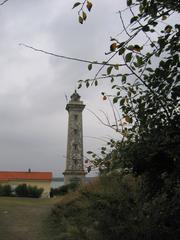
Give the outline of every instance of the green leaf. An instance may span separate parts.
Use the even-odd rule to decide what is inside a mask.
[[[150,72],[154,72],[155,71],[151,68],[146,68],[146,70]]]
[[[85,12],[83,11],[82,15],[84,22],[86,20],[87,16]]]
[[[114,82],[114,78],[112,76],[111,81],[111,83]]]
[[[120,101],[120,105],[123,106],[125,102],[125,98],[122,98]]]
[[[109,66],[107,69],[107,74],[110,75],[112,70],[113,66]]]
[[[136,54],[137,62],[137,67],[139,67],[143,65],[144,63],[143,58],[137,55]]]
[[[72,9],[76,8],[77,6],[81,5],[81,2],[77,2],[73,5]]]
[[[122,83],[126,83],[126,75],[123,75],[122,78]]]
[[[157,23],[159,22],[154,22],[156,21],[152,22],[152,24],[154,27],[159,24]]]
[[[132,4],[132,0],[127,0],[127,6],[131,6]]]
[[[82,86],[82,84],[79,84],[78,87],[79,90]]]
[[[143,26],[142,30],[145,32],[148,32],[150,29],[148,25],[144,25],[146,26]]]
[[[119,70],[119,65],[117,63],[115,66],[114,64],[114,68],[117,70]]]
[[[94,152],[90,151],[87,151],[87,154],[92,154]]]
[[[117,103],[119,98],[118,97],[114,97],[116,98],[113,98],[113,104]]]
[[[93,5],[92,4],[90,1],[87,1],[87,5],[86,6],[89,12],[90,12]]]
[[[131,18],[130,23],[131,23],[135,22],[138,18],[138,16],[135,16]]]
[[[125,51],[127,49],[123,48],[120,48],[119,51],[119,55],[122,55]]]
[[[89,64],[88,67],[89,72],[92,68],[92,64]]]
[[[125,58],[126,63],[127,62],[130,62],[132,58],[132,52],[131,52],[127,54]]]
[[[86,86],[88,89],[89,85],[89,81],[86,81]]]
[[[79,23],[82,24],[83,24],[83,19],[80,15],[79,17]]]

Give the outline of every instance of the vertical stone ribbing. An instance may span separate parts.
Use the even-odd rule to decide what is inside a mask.
[[[82,112],[85,107],[85,106],[81,100],[80,102],[80,97],[78,93],[75,91],[75,93],[71,96],[71,100],[69,102],[66,106],[66,110],[68,111],[68,132],[67,147],[66,168],[65,172],[63,173],[64,175],[64,180],[65,184],[67,184],[73,181],[78,181],[82,182],[84,179],[85,173],[83,163],[83,137],[82,116]]]

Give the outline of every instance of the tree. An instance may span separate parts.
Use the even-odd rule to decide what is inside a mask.
[[[124,30],[115,38],[111,38],[109,50],[106,54],[109,58],[102,62],[94,61],[86,61],[82,59],[71,58],[43,51],[26,45],[32,49],[56,56],[84,62],[88,63],[88,70],[93,71],[93,65],[99,65],[99,69],[95,74],[93,79],[79,80],[79,89],[85,84],[86,87],[93,85],[97,86],[99,81],[103,81],[104,78],[109,78],[112,84],[113,94],[102,92],[103,100],[112,99],[113,104],[117,106],[121,115],[121,119],[116,118],[116,131],[123,120],[126,124],[121,128],[120,132],[122,140],[117,142],[112,140],[108,143],[113,149],[106,155],[106,151],[102,150],[102,158],[99,159],[94,153],[95,162],[110,170],[119,167],[125,167],[132,168],[135,174],[144,174],[150,183],[159,182],[159,185],[151,184],[159,189],[166,178],[165,176],[173,176],[174,182],[178,181],[180,168],[179,158],[180,130],[179,121],[180,109],[179,100],[180,96],[179,71],[179,55],[180,45],[179,41],[180,35],[180,26],[174,17],[173,23],[169,22],[174,16],[180,12],[180,4],[178,0],[173,1],[169,0],[127,0],[127,8],[119,11],[119,16]],[[73,8],[78,9],[78,20],[80,24],[84,24],[94,4],[88,0],[84,0],[81,2],[75,2]],[[131,16],[129,23],[124,21],[123,14],[128,12]]]
[[[172,24],[167,20],[179,11],[179,1],[161,0],[128,0],[126,10],[118,11],[126,37],[120,42],[122,35],[118,38],[112,38],[108,55],[109,59],[101,63],[94,61],[88,62],[88,68],[91,72],[95,64],[101,65],[99,71],[95,73],[94,79],[80,81],[78,87],[96,85],[105,78],[110,78],[114,95],[110,93],[102,93],[104,100],[111,99],[114,105],[118,106],[122,120],[115,116],[116,122],[116,129],[122,135],[121,141],[109,140],[110,151],[104,145],[101,149],[101,157],[89,151],[95,163],[100,169],[103,176],[105,172],[105,178],[99,178],[106,181],[95,186],[91,186],[90,191],[87,186],[75,194],[63,199],[60,204],[55,207],[52,212],[53,224],[57,224],[55,228],[58,232],[54,234],[62,239],[105,239],[179,239],[179,228],[180,218],[179,214],[180,178],[180,130],[179,119],[180,109],[179,100],[180,96],[179,71],[180,25],[176,22]],[[90,1],[86,1],[74,3],[73,8],[79,8],[78,15],[79,23],[84,24],[87,18],[86,10],[90,11],[93,6]],[[130,12],[132,16],[129,23],[125,23],[123,19],[124,11]],[[143,40],[138,40],[139,35],[144,36]],[[101,73],[106,68],[106,75]],[[87,7],[91,3],[91,7]]]
[[[112,83],[112,89],[116,90],[115,94],[110,96],[108,93],[102,93],[104,101],[111,96],[114,104],[118,105],[120,111],[128,126],[122,129],[121,134],[123,140],[118,142],[112,141],[108,144],[113,148],[111,152],[106,154],[103,150],[103,158],[98,158],[94,155],[96,164],[105,165],[108,170],[118,166],[125,167],[132,167],[135,174],[144,174],[152,186],[156,186],[157,190],[161,188],[167,176],[173,176],[173,181],[177,182],[179,178],[180,166],[180,128],[179,124],[180,106],[179,102],[180,96],[179,54],[180,46],[180,25],[175,21],[170,25],[169,18],[180,12],[180,5],[179,1],[162,0],[161,1],[151,0],[127,0],[127,8],[118,12],[123,26],[123,31],[117,39],[112,37],[109,52],[105,54],[111,57],[101,65],[99,71],[95,73],[95,79],[80,81],[79,88],[84,82],[88,88],[91,84],[97,85],[99,81],[105,78],[110,78]],[[82,1],[74,4],[73,8],[78,8],[79,21],[82,25],[86,20],[87,15],[85,9],[89,10],[88,7],[89,1]],[[131,18],[129,23],[124,23],[123,16],[124,11],[131,13]],[[94,64],[89,64],[87,69],[92,70]],[[123,38],[123,32],[127,35],[121,42],[118,40]],[[106,74],[101,72],[106,67]],[[154,185],[154,181],[159,184]],[[111,168],[109,162],[111,160]]]

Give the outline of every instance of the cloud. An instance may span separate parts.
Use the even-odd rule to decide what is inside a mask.
[[[19,46],[20,41],[40,48],[69,56],[95,60],[98,59],[103,60],[105,51],[109,48],[109,37],[119,31],[117,23],[118,19],[116,12],[119,8],[120,4],[118,0],[114,1],[113,6],[111,1],[95,1],[94,8],[88,16],[87,22],[83,25],[78,24],[77,17],[77,11],[72,9],[73,1],[44,0],[34,1],[12,0],[0,8],[1,35],[0,50],[0,70],[1,74],[0,83],[0,170],[26,170],[30,168],[37,171],[44,170],[52,170],[55,175],[61,175],[64,170],[65,166],[67,131],[67,113],[65,109],[66,102],[65,94],[70,96],[76,87],[78,80],[93,77],[93,73],[89,72],[86,64],[59,59],[30,50]],[[98,121],[90,112],[84,110],[84,135],[85,151],[91,149],[95,150],[101,147],[101,141],[92,137],[102,138],[114,134],[111,130],[104,127]],[[96,88],[89,89],[84,88],[79,91],[86,106],[98,114],[100,108],[108,112],[112,110],[107,103],[102,101],[100,93],[107,90],[108,85],[105,83]]]

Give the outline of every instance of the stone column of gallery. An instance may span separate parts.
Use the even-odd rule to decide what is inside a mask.
[[[67,184],[76,181],[81,183],[84,182],[85,174],[83,162],[83,137],[82,116],[82,112],[85,107],[85,106],[81,100],[79,95],[76,91],[72,94],[71,99],[67,105],[66,106],[66,111],[67,109],[69,115],[68,122],[68,131],[67,150],[66,165],[66,169],[64,173],[64,183]]]

